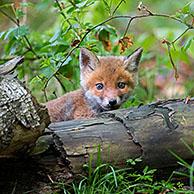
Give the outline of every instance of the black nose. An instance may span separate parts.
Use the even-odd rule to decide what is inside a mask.
[[[112,106],[116,105],[117,104],[117,100],[113,99],[112,98],[109,102],[109,105]]]

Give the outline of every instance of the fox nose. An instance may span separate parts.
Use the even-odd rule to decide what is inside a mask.
[[[109,105],[112,106],[116,105],[117,104],[117,100],[116,99],[113,99],[109,100]]]

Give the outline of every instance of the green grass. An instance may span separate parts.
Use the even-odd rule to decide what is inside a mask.
[[[173,171],[169,177],[163,178],[158,178],[158,173],[157,169],[152,169],[146,166],[142,169],[137,169],[137,164],[141,162],[141,159],[137,159],[133,160],[131,159],[127,160],[127,168],[122,169],[118,169],[114,167],[110,164],[104,164],[101,160],[100,149],[98,149],[97,160],[97,165],[96,169],[92,168],[92,163],[93,157],[91,156],[87,165],[84,165],[85,175],[86,176],[80,175],[79,181],[78,179],[68,185],[62,184],[57,183],[62,190],[64,194],[142,194],[153,194],[157,193],[164,194],[194,194],[193,187],[194,178],[193,176],[194,166],[194,162],[191,164],[185,161],[179,156],[175,153],[171,152],[177,159],[177,163],[182,167],[184,167],[184,171]],[[193,155],[193,150],[184,142],[183,142],[188,149]]]
[[[168,193],[187,193],[189,194],[194,193],[192,190],[185,190],[182,183],[180,182],[173,183],[170,178],[168,181],[162,180],[158,181],[154,179],[154,175],[156,171],[155,169],[150,169],[146,166],[142,172],[134,172],[131,168],[127,169],[116,169],[112,166],[108,164],[102,164],[92,171],[92,174],[87,176],[82,177],[82,178],[79,182],[75,182],[68,186],[64,186],[63,191],[67,194],[73,193],[78,194],[112,194],[110,193],[122,194],[149,193],[149,194],[162,192],[169,191]]]

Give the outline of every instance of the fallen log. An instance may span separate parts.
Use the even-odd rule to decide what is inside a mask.
[[[122,166],[126,165],[126,160],[130,158],[134,159],[140,157],[144,163],[157,168],[169,167],[175,165],[177,160],[171,153],[172,151],[186,160],[188,159],[192,160],[193,156],[191,152],[185,144],[189,145],[192,148],[194,140],[194,99],[189,100],[186,104],[184,100],[171,100],[158,102],[147,105],[129,109],[118,110],[104,113],[95,118],[88,120],[78,120],[55,123],[53,123],[48,127],[53,133],[52,137],[56,148],[62,156],[68,160],[72,170],[75,173],[79,173],[82,169],[83,164],[88,163],[90,155],[92,154],[94,166],[100,151],[101,158],[104,162],[113,164],[118,166]]]

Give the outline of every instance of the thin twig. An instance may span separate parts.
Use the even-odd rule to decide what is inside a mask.
[[[185,29],[186,30],[182,32],[176,39],[171,42],[171,44],[175,44],[175,42],[176,42],[185,34],[192,28],[188,27]]]
[[[68,23],[71,27],[72,25],[69,20],[66,16],[63,11],[63,9],[60,4],[58,0],[55,0],[56,3],[60,11],[60,13]]]
[[[63,89],[66,94],[67,90],[60,79],[58,77],[56,73],[54,76],[59,83]]]
[[[132,19],[129,19],[127,26],[123,35],[123,37],[125,37],[132,22],[134,18],[130,18]]]
[[[171,52],[171,44],[167,43],[166,42],[167,45],[169,58],[174,70],[175,74],[175,79],[177,80],[179,77],[178,71],[176,66],[173,60]]]
[[[125,3],[125,0],[121,0],[118,4],[113,11],[111,15],[113,16],[120,6],[124,1]]]
[[[15,20],[5,12],[1,9],[0,8],[0,12],[5,16],[10,19],[13,23],[17,24],[17,21]]]
[[[131,17],[129,21],[125,31],[123,37],[126,36],[127,33],[130,26],[130,25],[134,19],[144,18],[149,17],[162,17],[171,19],[176,21],[187,26],[188,28],[188,29],[185,33],[190,29],[194,29],[194,26],[191,25],[186,23],[180,19],[173,16],[168,15],[164,14],[158,14],[150,12],[142,15],[131,16]],[[126,18],[128,17],[124,16],[122,16]]]
[[[178,71],[173,59],[171,52],[171,46],[173,46],[174,50],[176,50],[175,47],[175,45],[174,44],[185,34],[192,28],[188,27],[179,35],[179,36],[172,41],[171,42],[166,40],[163,40],[163,44],[164,43],[167,45],[169,58],[175,72],[175,79],[177,80],[179,77]]]
[[[44,97],[46,102],[48,101],[48,99],[46,91],[46,87],[45,87],[42,89]]]
[[[24,37],[24,38],[28,45],[29,50],[35,55],[37,59],[40,59],[41,58],[34,50],[29,40],[25,34]]]

